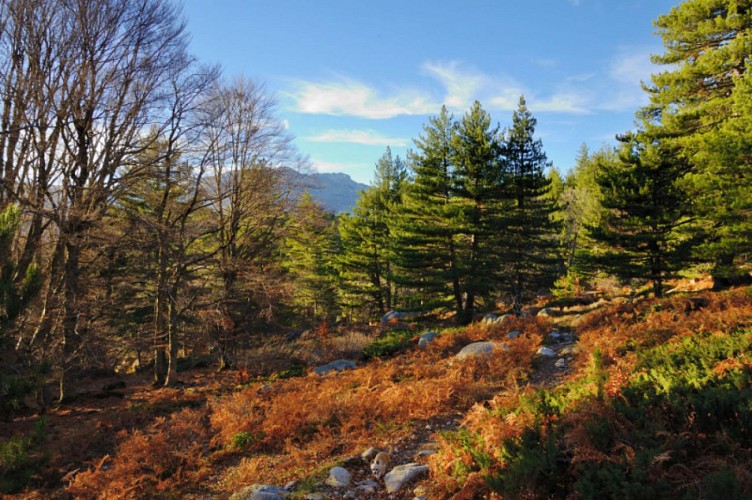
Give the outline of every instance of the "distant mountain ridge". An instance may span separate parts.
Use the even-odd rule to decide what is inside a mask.
[[[348,174],[342,173],[321,173],[315,172],[307,175],[311,181],[310,185],[307,189],[311,196],[325,207],[330,210],[336,213],[347,211],[354,207],[360,191],[368,188],[370,186],[354,181]]]

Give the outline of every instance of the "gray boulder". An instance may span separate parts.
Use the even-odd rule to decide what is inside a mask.
[[[498,316],[492,313],[487,313],[481,321],[481,323],[485,324],[494,323],[498,320]]]
[[[417,314],[413,312],[394,311],[390,311],[383,316],[382,315],[381,322],[382,324],[386,324],[391,322],[396,321],[408,320],[414,318]]]
[[[536,354],[539,356],[552,358],[551,357],[556,357],[556,352],[552,349],[547,347],[540,347]]]
[[[329,475],[325,482],[328,486],[345,488],[349,486],[351,479],[351,475],[348,470],[341,467],[334,467],[329,471]]]
[[[429,344],[434,341],[438,334],[437,332],[429,331],[422,334],[419,338],[418,347],[421,348],[425,348]]]
[[[420,476],[428,473],[429,467],[427,466],[416,463],[409,463],[407,464],[397,466],[384,477],[385,484],[387,493],[394,493],[400,490],[405,485]]]
[[[555,316],[557,315],[555,310],[551,308],[542,308],[537,314],[538,317],[550,317]]]
[[[277,486],[269,485],[259,485],[257,484],[246,487],[230,496],[230,500],[281,500],[285,499],[287,492],[283,489]]]
[[[490,355],[497,349],[508,350],[508,347],[504,344],[491,341],[484,341],[482,342],[477,342],[469,344],[462,349],[455,357],[461,360],[470,357]]]
[[[322,376],[330,372],[335,371],[342,371],[348,369],[356,369],[356,364],[352,361],[343,359],[339,359],[325,365],[314,368],[313,371],[316,374]]]

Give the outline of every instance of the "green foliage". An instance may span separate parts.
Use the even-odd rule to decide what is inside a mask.
[[[415,333],[409,330],[391,330],[386,335],[375,340],[363,349],[363,354],[366,358],[370,359],[383,356],[387,356],[401,351],[407,348],[411,343],[415,337]]]
[[[6,373],[0,372],[0,418],[5,418],[20,410],[24,407],[24,398],[39,388],[42,384],[49,373],[50,369],[49,363],[44,363],[40,364],[32,369],[28,369],[18,373]]]
[[[245,432],[240,432],[231,437],[233,438],[231,440],[232,447],[236,449],[243,450],[251,447],[255,444],[263,440],[264,436],[263,433]]]
[[[4,442],[0,443],[0,493],[7,494],[19,493],[24,487],[28,485],[41,466],[48,459],[39,449],[44,440],[46,433],[46,422],[43,418],[38,420],[31,434],[27,436],[16,435]]]
[[[506,131],[502,140],[501,151],[505,163],[504,196],[507,201],[504,207],[499,225],[502,237],[497,241],[502,267],[502,278],[513,297],[516,312],[521,312],[524,294],[542,288],[549,288],[562,270],[558,254],[558,225],[554,220],[555,203],[550,194],[552,180],[546,177],[545,172],[552,165],[548,162],[541,140],[535,138],[535,129],[537,122],[527,107],[525,100],[521,96],[518,108],[513,114],[511,128]]]
[[[568,172],[563,190],[557,198],[557,210],[553,216],[561,225],[560,238],[566,272],[571,279],[585,283],[585,278],[597,270],[589,266],[592,257],[603,253],[603,246],[591,237],[586,227],[600,227],[605,210],[602,205],[602,191],[596,179],[600,171],[618,162],[617,152],[612,147],[604,147],[594,152],[589,151],[586,145],[583,145],[576,159],[576,165]]]
[[[361,193],[352,214],[344,214],[339,221],[339,235],[341,243],[341,251],[337,264],[340,274],[341,301],[352,319],[368,320],[375,314],[382,315],[398,306],[398,289],[395,279],[395,237],[396,215],[402,202],[403,185],[406,177],[406,170],[400,156],[393,158],[388,147],[385,153],[376,165],[375,184]]]
[[[533,416],[533,424],[524,428],[516,437],[507,439],[499,451],[503,468],[486,481],[493,490],[514,498],[528,491],[540,496],[565,496],[569,494],[584,498],[653,498],[657,497],[714,498],[719,495],[742,499],[746,493],[729,460],[748,456],[752,435],[752,372],[743,361],[752,347],[752,330],[747,329],[724,334],[700,333],[639,352],[639,363],[621,391],[621,397],[607,398],[603,389],[607,376],[600,353],[595,351],[587,374],[553,391],[542,391],[522,400],[513,411]],[[663,473],[671,464],[679,464],[692,475],[691,482],[678,482]],[[586,458],[568,466],[572,452]],[[706,452],[712,443],[714,455],[724,459],[712,461]],[[507,418],[507,414],[499,413],[497,418]],[[547,422],[545,433],[542,424]]]
[[[38,292],[41,287],[41,274],[39,268],[35,265],[29,265],[23,280],[16,276],[16,267],[11,259],[12,254],[11,249],[18,228],[21,222],[21,213],[17,206],[11,205],[0,212],[0,342],[2,342],[5,332]]]
[[[293,280],[292,301],[293,310],[302,318],[310,322],[335,320],[338,312],[336,260],[338,249],[338,241],[334,216],[326,211],[306,192],[301,198],[294,214],[288,224],[288,236],[285,241],[286,252],[284,266]]]
[[[430,118],[423,128],[423,134],[415,140],[416,150],[411,152],[409,164],[413,174],[411,181],[406,184],[403,205],[399,215],[396,236],[396,258],[401,270],[398,279],[401,284],[412,291],[415,299],[410,303],[411,307],[420,306],[428,310],[441,306],[462,310],[458,249],[460,212],[453,200],[454,173],[452,139],[456,123],[446,107],[442,107],[440,114]]]
[[[626,135],[622,140],[623,144],[618,163],[604,166],[596,178],[602,194],[602,204],[605,209],[600,225],[589,227],[591,236],[597,240],[608,245],[608,250],[602,255],[593,257],[596,263],[625,280],[636,279],[650,280],[653,285],[653,292],[658,298],[663,294],[663,282],[675,275],[685,264],[695,240],[682,230],[691,222],[689,199],[677,182],[688,172],[689,167],[674,148],[656,142],[644,133]]]
[[[524,294],[552,284],[558,269],[556,255],[556,225],[552,219],[554,203],[549,192],[551,181],[544,175],[549,166],[540,141],[534,138],[535,121],[521,97],[519,108],[513,115],[513,126],[502,135],[491,123],[490,115],[477,102],[457,123],[445,108],[424,127],[425,134],[416,140],[417,151],[410,157],[414,178],[407,189],[399,230],[399,261],[404,273],[400,281],[415,291],[423,308],[452,306],[460,323],[470,322],[479,302],[501,291],[511,292],[520,308]]]
[[[752,182],[752,163],[750,159],[750,125],[752,118],[750,102],[750,58],[752,54],[752,12],[748,1],[710,0],[690,0],[677,5],[668,13],[658,18],[655,24],[666,51],[653,60],[666,66],[665,70],[653,75],[649,91],[651,103],[641,111],[641,116],[652,124],[654,135],[667,138],[679,148],[683,157],[691,164],[692,170],[685,180],[685,187],[693,202],[693,210],[702,220],[706,243],[698,248],[700,257],[715,264],[713,273],[720,283],[729,283],[745,274],[744,267],[750,263],[749,243],[752,239],[752,222],[749,215],[752,205],[748,187]]]

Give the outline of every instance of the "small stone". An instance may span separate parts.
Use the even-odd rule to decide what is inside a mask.
[[[576,350],[574,346],[565,346],[559,353],[563,356],[570,356],[574,355]]]
[[[487,313],[481,321],[482,324],[494,323],[496,322],[498,318],[496,314],[491,313]]]
[[[262,485],[256,484],[244,488],[230,496],[230,500],[284,500],[287,493],[284,489],[271,485]]]
[[[293,489],[296,485],[297,483],[294,481],[290,481],[284,486],[284,490],[289,491]]]
[[[357,365],[353,361],[342,359],[340,359],[327,364],[313,369],[314,373],[321,376],[333,371],[342,371],[348,369],[355,369]]]
[[[497,349],[508,350],[508,346],[496,342],[487,341],[483,342],[474,342],[464,347],[455,357],[458,359],[464,359],[470,357],[490,355]]]
[[[379,485],[374,481],[370,479],[362,482],[356,487],[356,491],[361,493],[372,494],[376,493]]]
[[[373,447],[371,447],[366,450],[360,455],[363,460],[363,461],[368,462],[372,461],[375,456],[379,453],[379,450]]]
[[[437,452],[436,450],[426,449],[427,450],[422,450],[417,453],[418,458],[419,457],[435,455]]]
[[[384,478],[387,493],[393,493],[400,490],[404,485],[421,475],[428,473],[429,467],[415,463],[407,463],[409,464],[400,465],[391,470]]]
[[[546,347],[540,347],[536,354],[539,356],[546,357],[554,357],[556,356],[556,352],[550,348]]]
[[[559,369],[565,368],[567,367],[567,363],[565,359],[561,358],[560,358],[556,361],[555,366],[557,368],[561,368]]]
[[[553,309],[551,308],[543,308],[538,312],[537,316],[540,317],[550,317],[554,315],[555,313]]]
[[[305,496],[305,500],[325,500],[325,496],[319,493],[310,493]]]
[[[521,332],[516,330],[508,333],[507,338],[510,339],[514,339],[520,336],[521,334]]]
[[[419,339],[418,346],[420,348],[425,348],[429,344],[434,341],[438,334],[437,332],[429,331],[422,334]]]
[[[329,476],[326,481],[326,484],[333,487],[348,487],[350,483],[351,479],[351,475],[347,470],[342,467],[333,467],[329,472]]]

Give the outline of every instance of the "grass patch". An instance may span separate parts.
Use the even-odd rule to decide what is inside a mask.
[[[375,340],[362,350],[365,358],[370,359],[392,355],[398,352],[404,351],[411,343],[415,336],[414,332],[407,330],[392,330],[382,337]]]

